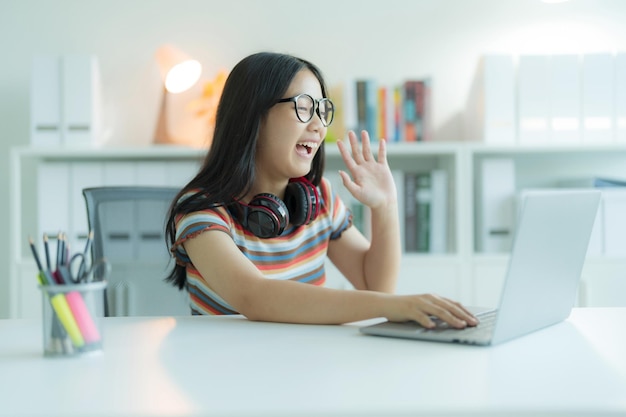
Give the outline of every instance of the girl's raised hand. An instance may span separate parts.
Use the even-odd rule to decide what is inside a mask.
[[[338,141],[338,148],[350,175],[344,171],[339,171],[343,184],[357,200],[370,208],[374,209],[397,203],[397,193],[392,174],[387,162],[386,153],[386,141],[382,138],[379,143],[377,160],[371,152],[369,133],[365,131],[361,131],[361,145],[359,143],[355,132],[349,130],[348,135],[351,149],[351,153],[343,141]]]

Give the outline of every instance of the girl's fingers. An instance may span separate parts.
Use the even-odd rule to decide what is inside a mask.
[[[387,165],[386,144],[386,140],[384,139],[380,139],[379,141],[378,154],[378,162]]]
[[[350,131],[349,134],[349,139],[351,147],[352,155],[353,158],[356,163],[359,164],[363,163],[364,159],[360,149],[356,134],[352,131]]]
[[[424,295],[419,297],[421,301],[416,319],[422,325],[426,323],[425,327],[432,327],[428,325],[430,320],[424,320],[422,314],[436,317],[450,325],[456,328],[463,328],[468,325],[473,326],[479,324],[473,315],[466,310],[462,305],[446,298],[433,295]]]
[[[346,166],[351,172],[355,165],[355,162],[352,157],[350,153],[346,147],[346,145],[343,140],[338,140],[337,143],[340,153],[344,162]]]
[[[361,131],[362,154],[364,160],[369,161],[374,160],[371,150],[369,134],[366,130]]]

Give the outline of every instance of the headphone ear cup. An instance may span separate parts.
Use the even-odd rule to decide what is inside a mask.
[[[293,181],[288,184],[285,194],[285,204],[289,212],[291,224],[297,226],[309,224],[313,220],[316,218],[318,210],[317,194],[315,189],[310,185],[306,183],[298,181]]]
[[[271,194],[264,193],[256,196],[248,205],[244,217],[244,226],[257,237],[264,238],[269,238],[276,237],[282,234],[289,221],[289,213],[285,204],[277,197]]]

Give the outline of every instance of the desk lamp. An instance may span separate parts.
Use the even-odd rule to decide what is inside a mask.
[[[161,75],[163,83],[163,89],[161,105],[158,119],[154,142],[158,144],[171,143],[171,139],[168,132],[167,119],[167,98],[168,94],[175,94],[184,92],[194,86],[199,80],[202,70],[201,64],[170,44],[165,44],[156,51],[155,56]]]

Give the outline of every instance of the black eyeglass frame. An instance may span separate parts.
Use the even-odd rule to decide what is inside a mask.
[[[277,101],[277,103],[290,102],[294,102],[294,109],[298,119],[300,121],[303,123],[307,123],[317,114],[320,120],[325,127],[329,127],[334,119],[335,111],[335,107],[333,101],[326,97],[317,100],[308,94],[303,93],[296,96],[288,98],[284,98]],[[298,110],[297,105],[297,100],[303,96],[309,97],[313,103],[314,109],[307,120],[303,120]],[[330,121],[326,125],[325,120],[320,114],[319,108],[320,102],[325,102],[329,103],[332,109],[332,113]]]

